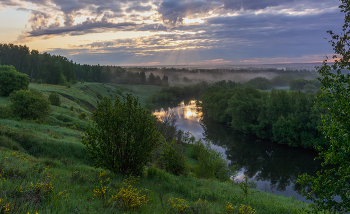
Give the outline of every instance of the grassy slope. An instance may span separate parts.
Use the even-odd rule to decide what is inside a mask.
[[[121,175],[113,175],[109,173],[103,180],[110,179],[109,183],[103,186],[108,186],[105,199],[94,196],[94,189],[100,188],[100,173],[103,169],[96,169],[92,168],[92,162],[80,140],[83,132],[62,127],[8,120],[0,120],[0,200],[0,211],[2,206],[7,206],[15,213],[57,213],[115,213],[117,209],[108,204],[108,200],[116,191],[122,187],[125,178]],[[247,198],[237,184],[227,182],[223,183],[217,181],[194,178],[192,174],[186,177],[181,176],[177,177],[160,170],[150,168],[154,171],[147,170],[139,180],[139,184],[132,185],[138,189],[149,189],[142,192],[149,201],[140,209],[134,211],[123,210],[127,213],[137,212],[142,213],[166,213],[172,208],[169,199],[173,197],[185,199],[188,206],[193,206],[199,198],[208,201],[200,213],[225,213],[225,207],[227,202],[237,205],[243,204],[249,205],[261,213],[301,213],[303,209],[307,209],[309,205],[294,199],[253,190],[251,190]],[[83,107],[72,101],[79,98],[95,106],[97,100],[94,94],[108,95],[116,85],[106,85],[93,83],[77,84],[70,89],[63,87],[31,84],[29,88],[35,88],[42,91],[55,91],[70,97],[62,99],[62,106],[74,105],[78,111],[86,111]],[[80,120],[75,116],[79,113],[63,107],[52,107],[51,120],[58,115],[69,117],[67,119],[59,120],[61,125],[73,123],[65,121],[70,118],[75,121]],[[160,88],[147,86],[124,86],[125,92],[129,91],[140,95],[140,101],[143,102],[149,94],[156,92]],[[51,182],[53,188],[51,193],[44,188]],[[190,158],[189,163],[194,166],[197,162]],[[88,86],[88,90],[82,91],[81,87]],[[190,148],[186,146],[187,155]],[[84,124],[89,120],[85,119]],[[4,102],[3,97],[0,102]],[[20,206],[20,211],[16,210]]]

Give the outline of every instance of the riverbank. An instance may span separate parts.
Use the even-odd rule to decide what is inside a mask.
[[[151,166],[147,167],[141,177],[133,179],[101,169],[95,169],[89,156],[80,140],[84,132],[76,127],[64,126],[64,123],[73,123],[63,119],[60,126],[19,121],[0,119],[0,210],[7,213],[113,213],[120,211],[127,213],[186,213],[213,213],[225,213],[235,206],[240,209],[241,205],[250,207],[260,213],[301,213],[308,209],[309,205],[301,201],[296,200],[291,197],[278,196],[260,191],[245,188],[234,182],[221,182],[214,180],[196,178],[192,172],[185,176],[175,176],[164,171]],[[51,118],[69,118],[75,121],[81,120],[82,125],[89,122],[89,118],[79,119],[76,114],[81,111],[88,111],[81,100],[88,101],[88,97],[93,97],[92,94],[61,88],[57,86],[45,86],[57,89],[62,94],[70,95],[68,97],[62,96],[63,102],[61,107],[52,107]],[[92,84],[95,89],[91,90],[103,95],[102,91],[112,94],[104,84]],[[185,147],[189,165],[196,165],[195,160],[189,158],[189,147]],[[125,204],[130,199],[134,199],[134,203]],[[73,110],[63,107],[73,105]],[[36,89],[40,90],[42,86],[34,85]],[[42,90],[47,94],[47,90]],[[93,105],[95,101],[89,103]]]
[[[4,120],[0,128],[2,133],[0,150],[1,182],[2,189],[0,192],[1,206],[8,208],[10,213],[36,213],[115,213],[118,209],[109,203],[109,199],[123,188],[124,175],[114,175],[108,171],[93,168],[88,157],[78,139],[79,133],[68,130],[60,130],[64,136],[75,135],[76,137],[59,139],[53,136],[49,139],[41,138],[35,134],[35,129],[26,128],[25,132],[22,127],[9,127],[4,125]],[[195,178],[191,173],[187,176],[175,176],[150,166],[137,181],[132,187],[148,200],[139,210],[125,209],[126,213],[170,213],[174,205],[170,202],[171,198],[177,198],[185,200],[178,204],[186,207],[190,214],[190,207],[202,210],[206,213],[225,213],[227,202],[235,206],[245,205],[251,207],[259,213],[302,213],[302,209],[308,209],[308,204],[296,200],[290,197],[278,196],[260,191],[249,189],[247,194],[235,183]],[[37,137],[36,147],[28,150],[24,148],[31,141],[33,136]],[[199,208],[197,203],[200,198],[206,204]],[[46,126],[41,128],[37,126],[40,130],[48,128],[55,132],[55,127]],[[99,191],[105,191],[101,196],[95,193]]]

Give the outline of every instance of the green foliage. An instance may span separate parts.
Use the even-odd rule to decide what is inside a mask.
[[[68,108],[72,111],[74,111],[74,106],[72,105]]]
[[[178,100],[182,100],[184,99],[189,100],[199,98],[199,97],[204,90],[208,88],[208,83],[204,81],[201,81],[203,82],[193,85],[192,85],[181,87],[177,86],[169,87],[163,87],[160,92],[159,92],[148,97],[147,102],[147,106],[148,108],[152,108],[155,104],[162,103],[169,103]]]
[[[314,212],[325,210],[332,212],[346,213],[350,211],[350,158],[350,141],[349,137],[350,123],[350,89],[349,87],[350,73],[344,74],[342,69],[349,69],[350,65],[350,50],[348,45],[350,32],[349,30],[350,2],[347,0],[342,0],[341,11],[345,13],[345,22],[342,34],[336,36],[332,31],[328,31],[332,39],[329,41],[332,45],[336,55],[332,56],[335,61],[333,65],[327,65],[327,58],[317,70],[321,76],[320,81],[322,85],[322,89],[325,93],[320,96],[317,103],[318,106],[329,109],[330,110],[322,115],[322,125],[320,129],[324,134],[329,142],[328,149],[320,148],[319,157],[324,160],[322,164],[324,168],[317,172],[317,176],[302,175],[298,182],[302,185],[311,187],[308,189],[304,189],[301,193],[308,199],[314,202]],[[334,200],[336,196],[341,198],[341,201]]]
[[[233,167],[229,167],[228,165],[228,161],[225,159],[223,159],[221,153],[217,151],[214,149],[212,149],[209,142],[206,142],[200,151],[200,153],[198,157],[198,164],[194,169],[195,173],[198,178],[217,179],[221,181],[229,181],[231,177],[235,174],[235,171]]]
[[[272,84],[270,80],[264,77],[257,77],[252,79],[247,82],[246,81],[246,86],[247,85],[254,88],[263,90],[270,89],[272,86]]]
[[[243,192],[245,197],[247,197],[251,189],[255,189],[257,186],[257,184],[253,181],[248,181],[248,176],[245,176],[244,179],[244,181],[240,182],[239,185],[240,188]]]
[[[3,119],[9,118],[11,117],[11,113],[12,113],[10,108],[8,107],[10,106],[0,106],[0,118]]]
[[[59,97],[58,93],[53,93],[49,94],[48,100],[50,101],[51,105],[59,106],[61,105],[60,96]]]
[[[86,118],[87,116],[88,115],[84,112],[82,112],[78,115],[79,119],[81,119],[82,120]]]
[[[200,155],[203,150],[205,150],[205,146],[202,141],[202,139],[198,139],[200,140],[194,141],[194,142],[190,144],[191,148],[190,157],[196,160],[198,160]]]
[[[41,120],[46,118],[49,115],[50,111],[50,104],[48,100],[43,95],[40,91],[34,90],[24,91],[26,90],[20,90],[18,91],[12,92],[9,97],[9,101],[11,102],[9,106],[12,112],[14,117],[18,117],[21,119],[33,119],[33,120],[37,119]]]
[[[290,80],[289,82],[290,90],[305,90],[305,92],[309,93],[317,90],[317,89],[321,87],[321,85],[319,81],[317,80],[310,80],[300,79],[296,79],[294,80]]]
[[[239,84],[217,83],[207,89],[201,98],[202,103],[198,105],[201,106],[204,114],[215,121],[227,124],[239,131],[255,135],[264,139],[269,139],[278,143],[296,147],[313,148],[314,146],[326,144],[323,136],[316,128],[321,124],[320,115],[326,110],[322,107],[311,109],[315,101],[314,93],[307,94],[299,91],[288,92],[283,90],[272,89],[269,93],[260,91],[256,89],[247,87],[243,89]]]
[[[16,70],[13,66],[9,66],[3,65],[5,66],[0,65],[0,96],[9,96],[13,91],[22,90],[27,90],[30,82],[29,76],[25,74],[22,74],[16,71]]]
[[[85,130],[85,134],[82,139],[83,144],[85,145],[91,156],[95,161],[95,166],[106,168],[112,171],[127,174],[133,173],[140,174],[152,154],[158,143],[160,136],[155,127],[155,118],[147,111],[141,108],[137,98],[132,97],[129,93],[123,99],[123,103],[117,96],[113,104],[111,99],[104,98],[98,105],[97,109],[92,113],[93,123]]]
[[[160,157],[159,160],[160,165],[162,165],[166,171],[171,173],[175,175],[186,174],[188,173],[188,169],[186,157],[184,156],[184,152],[182,146],[176,143],[175,139],[174,139],[169,143],[164,143],[163,147],[164,147]]]

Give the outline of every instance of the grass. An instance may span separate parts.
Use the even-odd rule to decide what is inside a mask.
[[[290,198],[271,194],[251,189],[246,197],[239,185],[233,182],[220,182],[216,180],[197,179],[191,171],[188,176],[175,176],[152,166],[145,169],[144,173],[135,181],[129,178],[130,187],[124,184],[127,178],[123,175],[111,173],[100,168],[94,168],[93,163],[84,146],[80,141],[83,133],[80,129],[89,123],[90,108],[95,107],[99,98],[97,94],[115,96],[111,89],[122,86],[125,93],[130,92],[139,96],[140,102],[144,104],[147,96],[160,90],[160,87],[152,86],[139,86],[91,83],[73,85],[70,89],[60,86],[31,84],[30,88],[38,89],[46,94],[56,92],[60,94],[62,103],[61,107],[51,106],[52,111],[45,125],[28,121],[20,121],[0,119],[0,213],[120,213],[228,213],[226,207],[228,202],[235,206],[245,205],[253,208],[259,213],[302,213],[309,209],[309,204]],[[185,146],[185,152],[189,165],[195,166],[197,161],[189,157],[191,146]],[[89,116],[85,119],[78,119],[79,112],[86,112]],[[6,105],[6,98],[0,98],[0,105]],[[125,199],[133,199],[128,206]],[[114,203],[108,201],[114,196]],[[69,107],[74,106],[73,111]]]
[[[56,92],[60,94],[63,99],[62,104],[67,106],[74,105],[76,106],[76,100],[81,107],[86,107],[91,110],[97,107],[97,103],[102,97],[113,98],[116,96],[121,96],[115,93],[116,87],[120,87],[124,88],[124,93],[130,93],[138,97],[141,104],[144,108],[146,105],[146,100],[152,93],[156,93],[160,91],[162,87],[158,86],[146,85],[134,85],[114,84],[92,83],[85,82],[84,84],[78,83],[70,87],[72,88],[67,88],[64,86],[41,84],[35,84],[31,83],[28,88],[36,89],[43,92],[47,93]]]
[[[225,213],[227,202],[238,206],[242,204],[253,207],[258,213],[303,213],[302,209],[309,209],[305,203],[289,198],[252,190],[246,198],[237,184],[228,182],[219,182],[214,180],[198,179],[192,176],[175,176],[153,167],[149,168],[132,186],[137,191],[143,190],[139,193],[149,201],[138,209],[119,209],[108,202],[123,186],[123,181],[127,178],[122,175],[116,175],[101,169],[96,169],[88,165],[49,158],[36,158],[23,152],[14,151],[6,148],[0,148],[0,166],[2,171],[0,196],[4,205],[8,205],[9,209],[22,213],[113,213],[120,211],[127,213],[172,213],[174,206],[170,202],[171,198],[184,199],[189,211],[189,207],[196,208],[196,203],[199,199],[206,201],[203,213]],[[100,189],[105,186],[106,192],[101,195],[96,195],[96,190]],[[38,183],[43,185],[38,190],[34,190]],[[103,171],[106,175],[100,176]],[[52,190],[48,190],[50,186]],[[185,213],[178,211],[177,213]]]

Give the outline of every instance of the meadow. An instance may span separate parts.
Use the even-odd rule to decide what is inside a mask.
[[[45,123],[36,123],[32,121],[19,121],[0,118],[0,213],[130,213],[239,213],[239,209],[245,213],[305,213],[310,209],[309,204],[294,199],[290,197],[279,196],[249,188],[247,183],[223,182],[213,179],[197,179],[192,171],[193,166],[197,164],[196,160],[190,158],[191,146],[185,145],[187,159],[191,170],[187,175],[176,176],[148,164],[140,177],[126,176],[112,173],[107,170],[93,167],[93,163],[80,139],[83,135],[83,128],[89,123],[91,112],[97,105],[97,101],[104,97],[120,96],[120,91],[138,96],[142,106],[145,106],[147,97],[151,94],[160,91],[161,87],[154,86],[105,84],[99,83],[79,83],[67,88],[62,86],[30,84],[29,88],[37,89],[45,93],[56,92],[60,94],[61,100],[61,106],[51,106],[51,114]],[[7,98],[0,97],[0,105],[7,105]],[[89,115],[83,119],[79,118],[80,112],[85,112]]]

